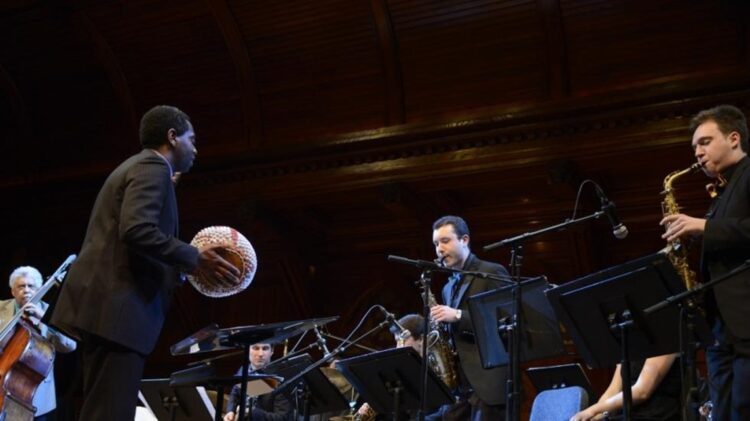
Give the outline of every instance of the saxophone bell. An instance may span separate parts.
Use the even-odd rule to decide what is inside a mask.
[[[454,390],[458,387],[458,363],[456,359],[456,355],[451,344],[448,332],[442,328],[441,323],[430,318],[428,332],[423,333],[423,337],[427,345],[427,353],[426,358],[432,371],[437,374],[449,389]],[[427,295],[425,305],[431,308],[437,305],[435,297],[424,278],[428,276],[423,273],[423,277],[418,282],[426,295]],[[440,256],[434,260],[436,264],[443,266],[445,256]]]

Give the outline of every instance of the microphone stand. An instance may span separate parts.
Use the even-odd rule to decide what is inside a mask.
[[[699,406],[695,401],[697,394],[695,375],[695,353],[699,345],[694,342],[694,324],[692,320],[694,308],[693,300],[710,289],[740,273],[750,269],[750,260],[746,260],[743,264],[724,275],[703,284],[698,284],[695,288],[687,290],[669,297],[643,310],[643,316],[647,317],[672,305],[678,305],[686,315],[687,330],[690,337],[680,341],[680,354],[685,356],[687,361],[685,365],[687,372],[684,376],[689,382],[682,382],[682,397],[687,401],[683,403],[683,410],[691,412],[684,419],[696,419],[693,410]],[[623,335],[627,335],[626,331],[634,325],[634,320],[631,318],[620,323]],[[632,406],[632,396],[631,399],[623,402],[623,415],[627,404],[627,409]],[[621,374],[624,370],[624,365],[621,369]],[[623,387],[623,391],[627,388]]]
[[[319,360],[311,364],[294,376],[283,382],[283,384],[270,393],[273,397],[286,389],[288,384],[294,385],[299,383],[305,375],[324,364],[328,363],[340,354],[348,350],[350,346],[356,346],[361,340],[375,332],[389,325],[391,323],[387,320],[385,320],[353,340],[349,341],[345,341],[329,353],[325,355]],[[304,421],[309,421],[309,413],[308,408],[309,406],[306,402],[303,417]]]
[[[352,342],[344,338],[342,338],[332,334],[323,332],[322,334],[324,337],[334,339],[338,341],[365,351],[370,352],[376,352],[379,350],[359,344],[352,343]]]
[[[623,401],[622,411],[624,420],[629,421],[631,418],[632,398],[629,353],[629,334],[634,326],[643,329],[647,322],[648,317],[672,305],[679,305],[684,309],[690,306],[690,301],[698,295],[741,272],[750,269],[750,259],[730,272],[711,281],[693,288],[668,297],[642,310],[638,309],[624,309],[610,325],[610,329],[619,333],[621,338],[620,344],[621,350],[621,370]],[[680,340],[680,352],[685,355],[684,341]],[[683,384],[683,393],[691,386]],[[688,362],[693,362],[691,356],[687,356]],[[694,371],[694,366],[687,369]],[[692,331],[690,336],[694,336]],[[695,351],[691,348],[690,352]]]
[[[417,414],[417,421],[423,421],[426,414],[426,394],[428,378],[428,369],[427,350],[428,346],[427,335],[429,331],[430,321],[430,316],[429,297],[431,285],[431,269],[425,268],[421,272],[420,281],[423,287],[422,294],[423,307],[422,354],[420,373],[421,378],[419,391],[420,403],[420,408]]]
[[[506,387],[506,421],[516,421],[520,419],[521,395],[520,370],[521,334],[523,327],[523,321],[520,315],[522,304],[522,284],[521,269],[523,258],[523,243],[527,240],[551,232],[563,230],[569,226],[577,224],[593,219],[597,219],[606,213],[600,210],[589,215],[574,219],[570,219],[558,224],[496,242],[484,247],[483,251],[490,251],[503,246],[511,246],[511,257],[510,272],[513,288],[512,296],[513,302],[510,322],[505,327],[508,337],[509,366],[510,375],[507,380]]]
[[[242,385],[240,392],[240,403],[239,407],[238,414],[239,419],[245,419],[245,408],[247,396],[247,392],[246,387],[248,380],[249,371],[250,365],[249,352],[251,344],[243,344],[243,354],[244,358],[241,375],[242,377],[241,383]],[[252,407],[249,415],[249,419],[252,420]]]

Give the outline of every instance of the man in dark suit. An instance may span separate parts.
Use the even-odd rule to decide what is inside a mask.
[[[693,131],[692,144],[696,158],[708,176],[721,181],[716,188],[718,193],[705,218],[695,218],[680,213],[662,218],[661,224],[668,227],[663,237],[669,241],[685,236],[702,236],[702,274],[706,282],[724,275],[745,262],[750,256],[750,161],[747,157],[748,145],[748,129],[745,115],[734,106],[722,105],[701,112],[693,118],[691,125]],[[709,386],[713,408],[712,418],[719,420],[750,420],[750,317],[750,272],[745,271],[718,285],[707,296],[707,313],[713,324],[715,343],[708,347],[706,354],[709,376]]]
[[[269,393],[255,397],[250,397],[251,402],[246,408],[252,411],[252,417],[244,417],[244,419],[250,419],[254,421],[283,421],[292,419],[292,408],[289,399],[282,393],[275,395]],[[250,361],[250,368],[251,372],[261,372],[271,361],[274,350],[273,345],[269,343],[257,343],[250,346],[248,358]],[[226,405],[226,413],[223,419],[225,421],[239,421],[239,417],[236,416],[241,398],[240,383],[233,386],[230,395]],[[236,374],[241,376],[242,370],[241,367]]]
[[[496,289],[498,285],[496,281],[469,276],[464,277],[452,276],[442,291],[443,305],[438,305],[431,308],[431,316],[434,320],[449,324],[452,338],[458,354],[459,364],[459,396],[463,401],[443,415],[443,419],[463,419],[495,421],[504,419],[504,411],[506,372],[505,368],[484,369],[481,364],[478,348],[475,342],[468,306],[468,298],[473,295]],[[465,220],[456,216],[443,216],[433,224],[433,242],[438,257],[446,267],[508,276],[504,267],[498,264],[480,260],[471,252],[469,244],[469,230]]]
[[[99,193],[93,208],[82,248],[63,285],[51,323],[80,340],[83,357],[83,378],[84,400],[80,420],[133,420],[145,356],[152,352],[164,321],[174,288],[179,284],[181,271],[195,273],[217,282],[237,284],[239,271],[210,249],[200,250],[177,239],[178,215],[173,179],[174,174],[188,172],[197,153],[193,127],[188,116],[177,108],[169,106],[156,106],[143,115],[140,125],[140,140],[143,150],[125,161],[110,174]]]

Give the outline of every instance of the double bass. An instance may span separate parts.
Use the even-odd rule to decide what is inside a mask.
[[[37,328],[22,320],[22,312],[18,311],[14,316],[0,332],[0,345],[2,349],[0,355],[0,421],[20,421],[33,420],[36,409],[32,403],[34,394],[38,386],[47,376],[52,369],[55,355],[54,346],[39,333]],[[30,303],[38,304],[46,293],[54,286],[62,282],[69,266],[75,260],[76,256],[71,254],[65,261],[48,279],[30,299]]]

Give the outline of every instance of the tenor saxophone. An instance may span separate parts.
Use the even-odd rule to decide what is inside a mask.
[[[693,289],[696,285],[696,273],[690,269],[688,263],[687,249],[678,238],[669,242],[665,250],[670,261],[677,271],[687,289]],[[671,172],[664,178],[662,195],[664,196],[662,203],[662,211],[664,216],[676,214],[680,212],[680,208],[676,200],[673,187],[675,180],[687,174],[695,172],[702,167],[698,162],[685,169]]]
[[[449,389],[454,390],[458,387],[458,376],[456,355],[452,348],[449,340],[448,333],[443,325],[431,318],[429,325],[429,332],[424,336],[424,340],[427,341],[427,359],[429,367],[436,373]],[[437,304],[435,297],[431,290],[427,287],[427,283],[422,277],[419,282],[423,289],[427,288],[427,295],[428,299],[427,306],[431,308]],[[423,274],[424,277],[429,275]]]

